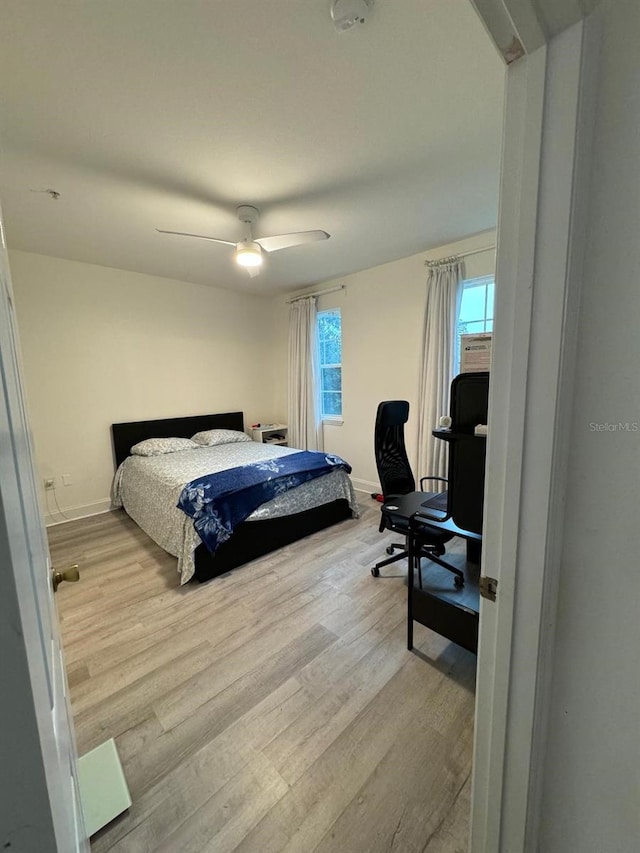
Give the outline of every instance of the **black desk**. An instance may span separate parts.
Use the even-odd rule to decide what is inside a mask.
[[[482,542],[482,534],[462,528],[456,524],[450,515],[448,510],[449,498],[448,492],[440,493],[410,493],[406,495],[398,496],[382,505],[382,510],[388,509],[396,514],[405,516],[409,520],[417,511],[424,514],[424,523],[429,524],[453,535],[472,541]],[[416,500],[422,494],[429,495],[426,500]]]
[[[383,504],[382,512],[401,519],[402,529],[409,533],[411,520],[415,515],[424,514],[423,524],[452,537],[457,536],[468,540],[468,560],[479,562],[481,536],[461,528],[450,518],[448,508],[449,499],[447,492],[439,493],[411,492],[405,495],[397,495]],[[427,544],[429,533],[427,529],[423,538],[425,543],[424,556],[428,556],[431,561],[449,570],[455,577],[455,585],[461,588],[464,584],[464,573],[459,567],[449,564],[433,550],[432,540]]]
[[[464,586],[454,585],[449,572],[430,561],[428,553],[424,556],[424,567],[419,569],[421,557],[420,516],[413,516],[408,540],[409,563],[408,592],[408,629],[407,642],[409,650],[413,649],[413,624],[415,620],[472,652],[477,653],[479,617],[479,585],[480,565],[460,558],[458,565],[464,575]],[[467,540],[467,546],[473,542],[479,550],[481,542],[481,535],[459,529],[455,534]],[[415,576],[417,567],[421,573],[422,587],[416,587]],[[447,554],[448,560],[452,560],[452,554]],[[425,520],[428,525],[434,522]],[[470,552],[467,547],[467,558]]]
[[[421,590],[415,588],[414,575],[421,558],[420,519],[419,514],[414,514],[411,521],[408,547],[410,572],[408,588],[408,648],[413,647],[413,623],[414,619],[473,652],[477,653],[479,614],[479,568],[483,519],[486,436],[473,434],[476,424],[488,424],[489,372],[460,374],[452,381],[450,412],[452,428],[432,431],[433,436],[449,444],[448,483],[446,521],[439,524],[452,524],[456,529],[456,534],[467,540],[467,564],[464,570],[464,587],[454,586],[437,566],[431,567],[427,562]],[[424,514],[431,515],[431,510],[426,506]],[[424,519],[421,524],[433,524],[430,520]]]
[[[425,500],[420,500],[421,493],[412,493],[397,497],[383,505],[395,513],[406,516],[409,522],[408,547],[409,554],[408,597],[408,648],[413,649],[413,620],[417,621],[473,652],[477,651],[479,596],[478,584],[480,572],[479,560],[482,538],[481,534],[460,528],[448,514],[448,497],[446,493],[432,494]],[[464,584],[454,582],[454,577],[448,569],[441,567],[441,559],[428,552],[431,540],[428,527],[441,529],[467,541],[467,561],[459,554],[454,567],[464,579]],[[419,558],[424,560],[424,566],[421,570],[422,587],[417,588],[415,576]],[[421,527],[424,532],[421,541]],[[448,553],[447,560],[452,560]]]
[[[471,651],[477,653],[479,617],[479,566],[481,554],[486,437],[474,435],[469,429],[459,430],[434,430],[434,436],[449,443],[449,481],[447,493],[423,502],[422,508],[411,515],[409,538],[408,627],[408,648],[413,649],[413,624],[415,620]],[[421,526],[434,524],[467,541],[467,565],[463,568],[464,588],[458,582],[454,588],[447,573],[435,565],[426,563],[421,575],[421,588],[415,587],[415,571],[420,565],[422,547],[420,534]]]

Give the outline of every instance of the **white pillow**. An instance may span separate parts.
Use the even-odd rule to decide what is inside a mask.
[[[130,449],[130,454],[141,456],[152,456],[197,448],[201,445],[194,443],[191,439],[174,437],[167,438],[152,438],[139,442]]]
[[[201,446],[212,446],[238,442],[253,441],[246,433],[240,431],[228,429],[212,429],[199,432],[192,436],[192,441]]]

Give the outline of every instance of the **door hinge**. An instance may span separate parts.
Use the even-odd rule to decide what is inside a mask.
[[[480,595],[484,598],[488,599],[496,602],[498,581],[494,578],[486,576],[481,576],[479,583]]]

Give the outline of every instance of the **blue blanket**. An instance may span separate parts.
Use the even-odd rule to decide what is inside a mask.
[[[237,525],[248,517],[257,507],[292,488],[337,469],[342,469],[350,474],[352,468],[339,456],[316,451],[302,451],[273,459],[257,462],[201,477],[188,483],[182,491],[177,506],[194,520],[194,525],[200,537],[210,551],[214,553],[220,544],[229,538]]]

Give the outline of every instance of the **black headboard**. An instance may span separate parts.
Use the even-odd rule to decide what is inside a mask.
[[[116,468],[130,455],[130,448],[140,441],[149,438],[183,437],[188,438],[199,431],[217,428],[244,431],[243,411],[228,413],[214,414],[115,424],[111,426],[114,453]]]

